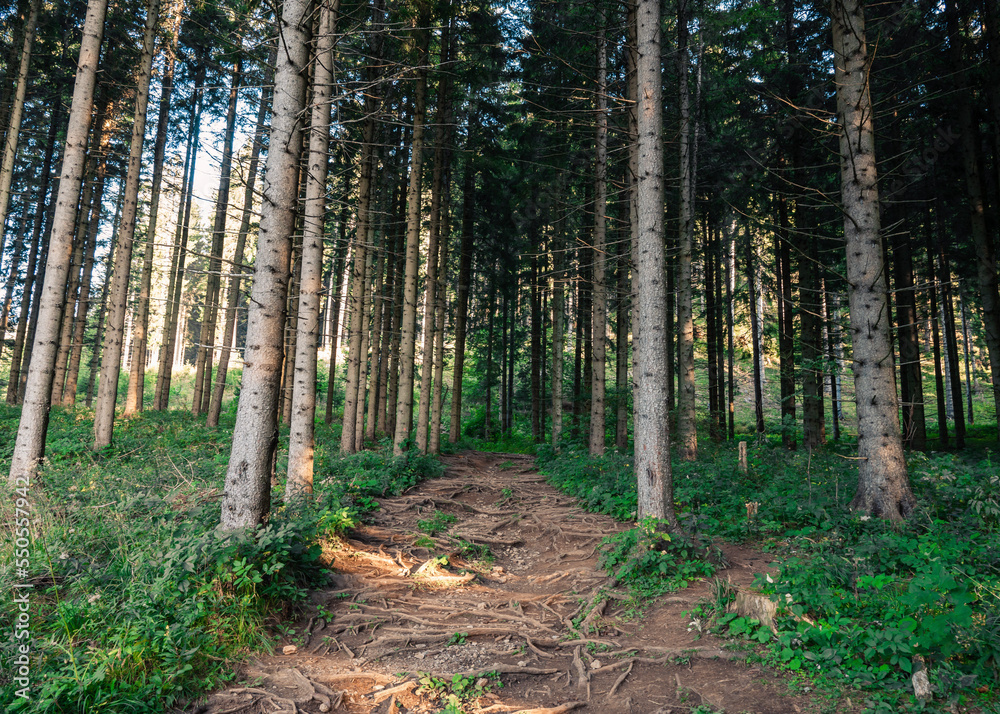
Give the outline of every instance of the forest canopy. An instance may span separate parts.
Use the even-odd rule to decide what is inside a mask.
[[[121,438],[149,412],[185,411],[197,429],[216,430],[224,482],[215,511],[223,531],[265,528],[281,511],[314,502],[324,458],[388,450],[401,460],[492,443],[528,450],[554,462],[570,454],[614,460],[629,473],[636,504],[610,510],[679,537],[691,534],[691,505],[675,494],[675,472],[740,441],[789,455],[837,454],[850,465],[852,499],[834,498],[837,511],[900,525],[925,513],[911,468],[935,451],[992,446],[1000,436],[1000,317],[996,247],[1000,213],[1000,12],[994,2],[661,0],[480,2],[476,0],[285,0],[281,5],[230,0],[20,0],[0,9],[0,385],[12,425],[0,450],[11,490],[52,493],[50,424],[72,415],[91,429],[85,444],[97,460],[121,455]]]

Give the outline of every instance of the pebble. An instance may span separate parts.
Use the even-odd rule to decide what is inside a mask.
[[[600,661],[595,659],[591,661],[591,667],[594,669],[598,669],[602,666]]]
[[[293,645],[285,645],[282,650],[284,655],[294,655],[297,651],[297,646]]]
[[[517,663],[518,668],[519,667],[524,667],[528,665],[527,661],[522,660]]]
[[[425,658],[427,653],[425,652],[419,652],[415,654],[415,658],[417,659],[421,659],[421,660]]]

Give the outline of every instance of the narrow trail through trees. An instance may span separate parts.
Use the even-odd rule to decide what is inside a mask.
[[[464,712],[594,712],[621,713],[686,712],[705,704],[714,711],[770,713],[809,711],[816,707],[807,697],[790,695],[788,687],[767,670],[746,664],[743,653],[723,649],[723,642],[707,632],[700,635],[688,612],[712,593],[705,581],[647,604],[641,612],[597,565],[600,539],[625,527],[608,517],[586,513],[537,474],[529,456],[466,452],[444,458],[445,476],[422,483],[400,497],[384,499],[371,524],[353,531],[344,543],[323,553],[334,573],[329,588],[312,593],[310,607],[274,655],[253,659],[241,672],[245,686],[217,693],[194,711],[212,714],[247,712],[441,712],[448,692],[464,694]],[[736,586],[749,584],[768,561],[759,553],[728,545],[723,547],[729,565],[718,575]],[[428,675],[449,684],[427,690]]]

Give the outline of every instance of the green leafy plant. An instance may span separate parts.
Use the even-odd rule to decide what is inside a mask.
[[[442,532],[447,530],[449,526],[457,521],[457,517],[451,514],[447,514],[439,510],[434,513],[433,518],[417,520],[417,528],[432,537]]]

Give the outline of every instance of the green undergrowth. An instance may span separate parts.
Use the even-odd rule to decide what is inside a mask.
[[[328,574],[318,561],[323,541],[340,535],[377,506],[374,498],[401,491],[441,471],[437,461],[413,455],[393,457],[388,449],[343,457],[330,457],[339,441],[336,431],[317,424],[317,457],[314,500],[287,508],[281,503],[282,485],[273,492],[270,522],[255,531],[224,532],[217,527],[234,415],[225,414],[220,429],[211,429],[185,412],[145,413],[116,425],[115,444],[98,455],[89,450],[93,418],[89,412],[54,410],[51,417],[46,463],[27,499],[31,522],[28,554],[30,669],[30,701],[15,695],[21,684],[13,680],[18,641],[9,637],[20,611],[9,596],[0,605],[0,710],[14,712],[161,712],[225,682],[236,672],[233,662],[253,651],[270,650],[280,624],[291,618],[311,587],[322,585]],[[0,406],[0,470],[8,470],[20,410]],[[0,585],[5,593],[26,580],[14,567],[16,539],[0,538]],[[17,494],[1,486],[0,516],[6,533],[15,534]]]
[[[750,444],[748,472],[738,469],[735,445],[704,446],[697,462],[674,462],[675,506],[682,523],[695,542],[716,539],[743,542],[772,554],[780,567],[777,576],[757,578],[756,588],[780,605],[775,633],[755,620],[724,612],[725,603],[717,604],[714,623],[734,638],[765,644],[767,661],[798,675],[821,678],[834,686],[866,689],[871,710],[914,706],[910,678],[915,667],[926,667],[938,701],[995,701],[1000,665],[1000,466],[985,449],[956,453],[910,453],[907,460],[918,506],[907,522],[896,526],[850,512],[847,507],[856,487],[856,464],[846,447],[791,453],[767,444]],[[553,485],[578,498],[584,507],[628,522],[636,519],[636,493],[631,454],[616,453],[594,459],[582,452],[553,453],[545,449],[538,464]],[[605,547],[605,561],[619,578],[654,593],[661,556],[650,544],[649,527],[628,530]],[[676,568],[662,568],[663,591],[690,580],[690,559],[675,558]],[[629,561],[624,552],[639,554]]]

